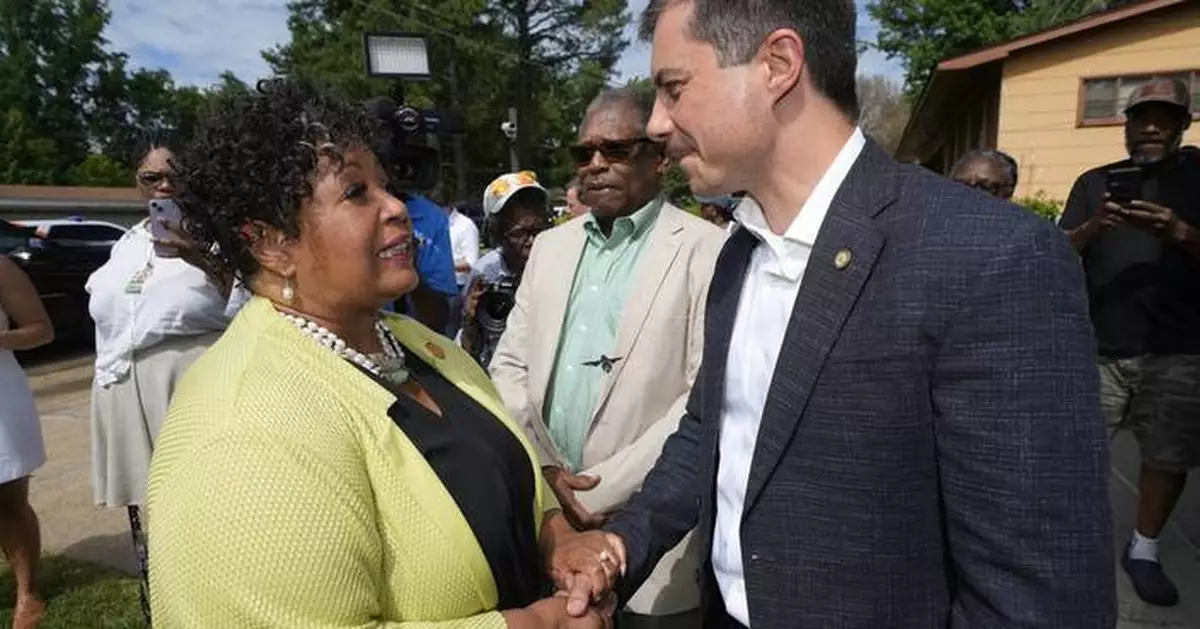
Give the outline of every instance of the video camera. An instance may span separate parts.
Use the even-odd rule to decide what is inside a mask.
[[[504,275],[494,282],[486,286],[483,294],[480,299],[480,305],[491,319],[501,321],[506,320],[509,313],[515,305],[515,295],[520,279],[512,275]]]
[[[405,104],[398,105],[391,98],[379,97],[367,101],[365,105],[369,114],[384,126],[385,137],[377,138],[376,149],[394,187],[403,190],[429,190],[437,186],[440,178],[440,160],[438,151],[429,145],[427,135],[443,136],[462,133],[464,129],[461,117],[449,112],[418,109]]]

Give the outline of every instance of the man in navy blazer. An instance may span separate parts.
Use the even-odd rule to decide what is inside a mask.
[[[849,629],[1111,629],[1116,615],[1107,446],[1099,404],[1093,342],[1080,263],[1054,225],[1007,203],[914,166],[900,166],[856,128],[854,3],[844,0],[651,0],[641,31],[653,41],[653,76],[659,96],[647,130],[684,169],[695,194],[749,193],[736,212],[739,225],[720,255],[708,298],[704,357],[685,415],[638,494],[604,528],[554,548],[549,568],[578,611],[618,581],[622,596],[637,587],[659,558],[691,529],[709,553],[702,573],[706,627]]]

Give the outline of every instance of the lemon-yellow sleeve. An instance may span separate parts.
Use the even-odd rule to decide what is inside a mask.
[[[442,622],[385,621],[380,606],[383,562],[370,487],[363,470],[335,463],[338,459],[294,441],[245,432],[215,438],[197,448],[175,448],[160,455],[172,460],[156,460],[152,476],[148,520],[151,603],[156,628],[165,629],[206,629],[217,627],[312,629],[356,628],[433,629],[503,629],[507,626],[500,612],[490,612]]]

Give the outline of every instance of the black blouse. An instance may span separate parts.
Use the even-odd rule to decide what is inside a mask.
[[[398,390],[398,400],[389,410],[389,416],[421,452],[457,504],[484,553],[497,586],[500,610],[524,607],[540,599],[541,564],[535,525],[535,475],[527,452],[520,442],[498,418],[448,381],[431,366],[409,352],[406,359],[412,377],[423,386],[442,411],[441,418]]]

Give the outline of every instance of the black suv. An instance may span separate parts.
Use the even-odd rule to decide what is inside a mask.
[[[47,221],[37,224],[45,234],[45,238],[31,237],[8,230],[0,230],[0,255],[7,255],[29,275],[54,325],[56,338],[64,341],[90,339],[94,332],[94,325],[88,313],[88,295],[84,287],[90,275],[107,262],[113,245],[126,233],[122,228],[110,224],[90,222]]]

